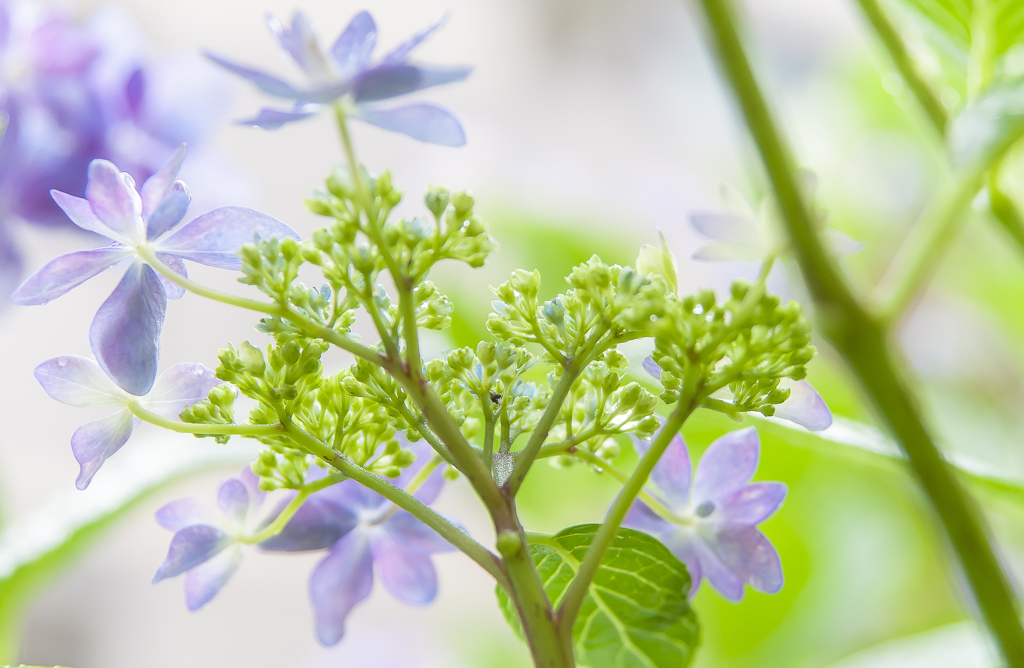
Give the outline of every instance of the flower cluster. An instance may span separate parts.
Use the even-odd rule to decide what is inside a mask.
[[[114,9],[101,10],[83,24],[77,23],[58,8],[21,0],[0,0],[0,124],[3,130],[0,142],[0,299],[6,299],[21,276],[21,254],[14,245],[10,226],[17,221],[49,226],[66,226],[67,219],[49,196],[51,188],[75,194],[83,193],[88,163],[96,158],[110,159],[140,182],[150,177],[179,143],[203,141],[224,104],[223,85],[199,60],[176,59],[146,64],[136,44],[144,40],[128,16]],[[173,87],[174,101],[166,99]]]

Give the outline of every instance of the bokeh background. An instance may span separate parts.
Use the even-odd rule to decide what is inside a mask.
[[[653,243],[660,228],[680,260],[683,286],[724,288],[733,277],[754,275],[751,265],[698,263],[689,259],[699,240],[687,224],[689,211],[718,207],[719,184],[730,183],[754,202],[766,192],[756,158],[708,59],[686,3],[678,0],[375,0],[371,5],[386,47],[451,10],[450,22],[419,54],[425,61],[476,65],[466,83],[430,91],[430,98],[458,112],[470,142],[461,149],[427,146],[362,125],[354,128],[361,159],[373,170],[388,168],[407,195],[401,213],[416,213],[429,182],[471,190],[501,247],[484,269],[455,268],[437,278],[457,307],[452,330],[429,343],[436,350],[482,337],[491,286],[517,267],[541,268],[549,297],[563,288],[562,275],[596,251],[605,261],[631,264],[641,243]],[[439,557],[441,594],[429,609],[402,607],[380,589],[351,617],[347,638],[336,648],[322,649],[314,639],[305,581],[318,557],[251,555],[223,592],[204,611],[187,613],[178,581],[149,584],[170,537],[152,521],[152,512],[168,499],[190,494],[210,496],[227,471],[199,476],[144,502],[42,590],[26,613],[21,662],[94,668],[249,666],[253,668],[528,666],[527,654],[503,623],[487,577],[457,554]],[[967,620],[958,573],[913,481],[898,462],[767,427],[758,478],[788,483],[786,505],[763,527],[781,553],[787,585],[774,597],[751,592],[739,606],[725,601],[706,585],[694,600],[703,635],[697,667],[825,667],[876,644]],[[803,165],[819,174],[819,203],[831,212],[831,224],[867,245],[843,264],[864,291],[872,287],[940,176],[941,150],[849,0],[755,0],[741,3],[757,65]],[[945,448],[1024,479],[1024,354],[1024,268],[1007,240],[979,210],[901,331],[909,372],[920,384],[922,403]],[[0,511],[6,520],[25,517],[71,487],[78,469],[68,447],[71,433],[88,416],[48,399],[30,375],[36,363],[57,354],[88,354],[87,323],[118,277],[104,274],[47,306],[0,311]],[[256,206],[308,234],[320,224],[302,202],[343,157],[328,116],[270,132],[229,125],[266,100],[223,75],[224,119],[210,146],[221,162],[189,183],[219,202]],[[263,0],[126,0],[118,5],[146,35],[152,60],[182,57],[204,48],[286,72],[288,65],[263,23],[266,11],[289,17],[295,4]],[[617,486],[583,467],[561,471],[541,465],[524,492],[521,515],[531,530],[550,531],[601,517]],[[163,337],[162,364],[196,360],[212,367],[225,341],[258,340],[251,316],[188,297],[170,305]],[[821,344],[810,378],[838,415],[872,424],[874,418],[836,356]],[[983,498],[1007,562],[1024,574],[1024,513],[1012,497]],[[70,230],[14,227],[30,269],[89,242]],[[325,40],[331,40],[363,3],[309,0],[302,5]],[[463,482],[448,486],[439,505],[485,538],[489,529]],[[697,415],[683,432],[697,452],[734,425],[718,415]],[[967,625],[954,627],[974,649],[966,654],[947,651],[921,665],[990,665]],[[782,265],[771,276],[771,287],[799,300],[803,293],[794,268]],[[227,274],[196,268],[194,276],[225,289],[241,290]],[[82,0],[62,5],[83,20],[105,4]],[[862,654],[855,665],[918,665],[895,663]],[[328,363],[338,369],[347,362],[338,354]]]

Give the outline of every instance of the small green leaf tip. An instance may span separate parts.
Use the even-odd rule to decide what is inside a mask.
[[[644,276],[659,276],[664,280],[669,290],[673,292],[678,292],[678,265],[675,255],[669,250],[663,233],[659,230],[660,248],[646,244],[641,247],[636,263],[637,272]]]

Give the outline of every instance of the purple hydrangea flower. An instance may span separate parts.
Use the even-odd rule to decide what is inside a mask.
[[[34,375],[46,393],[52,398],[69,405],[81,407],[115,406],[121,409],[107,417],[87,423],[76,430],[72,437],[72,451],[81,468],[76,483],[77,489],[85,489],[104,462],[126,443],[138,421],[128,407],[134,401],[145,409],[169,419],[175,419],[187,407],[207,397],[211,389],[222,383],[215,376],[213,371],[200,364],[183,363],[172,366],[157,379],[149,393],[143,397],[133,396],[114,384],[93,359],[70,355],[49,359],[35,368]]]
[[[133,178],[105,159],[91,161],[85,199],[54,190],[51,196],[77,226],[109,238],[113,243],[105,247],[61,255],[33,274],[14,292],[13,302],[24,305],[44,304],[116,264],[129,260],[128,268],[110,297],[101,306],[90,326],[90,342],[100,366],[121,387],[131,394],[144,395],[153,387],[158,363],[159,341],[167,300],[181,297],[185,290],[157,274],[138,253],[142,247],[154,252],[163,263],[185,277],[184,259],[224,269],[238,269],[242,266],[236,250],[257,236],[298,237],[290,227],[266,214],[242,207],[221,207],[181,224],[191,199],[184,182],[175,180],[186,151],[183,144],[167,163],[137,191]]]
[[[259,479],[247,467],[238,478],[231,478],[222,483],[218,490],[216,504],[194,497],[175,500],[160,508],[156,514],[157,522],[164,528],[174,532],[167,555],[154,576],[153,583],[185,573],[184,590],[187,610],[194,611],[206,605],[220,590],[239,566],[242,558],[241,539],[258,532],[266,522],[271,521],[261,509],[266,494],[258,486]]]
[[[651,479],[658,489],[655,495],[675,516],[668,520],[640,500],[635,501],[622,525],[646,532],[658,538],[688,567],[693,583],[691,596],[695,593],[704,577],[725,597],[734,602],[742,599],[745,583],[763,593],[777,593],[784,583],[780,559],[772,544],[757,527],[780,507],[786,495],[786,485],[778,482],[749,483],[758,465],[760,444],[757,431],[752,427],[726,434],[712,443],[704,454],[691,478],[691,463],[688,451],[681,435],[676,435],[652,472]],[[649,446],[648,442],[634,441],[642,454]]]
[[[779,389],[790,389],[790,395],[787,400],[775,406],[774,416],[783,419],[793,422],[811,431],[821,431],[832,425],[833,417],[829,408],[820,395],[807,380],[795,381],[784,377],[779,383]],[[647,356],[642,363],[643,369],[656,379],[661,379],[662,370],[651,356]]]
[[[371,594],[375,569],[385,589],[402,602],[413,605],[425,605],[433,600],[437,591],[437,577],[431,555],[455,550],[446,540],[406,511],[397,508],[383,497],[352,480],[346,480],[310,497],[280,535],[262,544],[263,549],[275,551],[293,551],[330,547],[326,556],[311,573],[309,588],[316,619],[316,630],[319,641],[328,646],[336,644],[344,635],[346,618],[353,608]],[[407,468],[394,483],[404,489],[433,455],[428,445],[421,442],[407,446],[418,455],[413,465]],[[433,472],[414,494],[423,503],[432,503],[442,489],[444,479],[440,468]]]
[[[282,46],[308,77],[308,85],[295,86],[265,72],[237,64],[214,54],[206,54],[212,61],[248,80],[269,95],[294,101],[294,106],[287,110],[264,108],[256,117],[238,122],[274,130],[287,123],[307,118],[317,113],[325,104],[342,103],[348,115],[387,130],[404,134],[421,141],[449,146],[465,145],[465,135],[460,123],[449,111],[430,103],[415,103],[392,108],[382,108],[374,103],[431,87],[464,80],[472,69],[468,67],[444,67],[410,64],[409,58],[414,49],[442,25],[444,18],[413,36],[373,63],[372,56],[377,37],[377,27],[369,12],[357,13],[328,50],[321,48],[305,14],[295,12],[290,26],[282,25],[274,16],[268,19],[270,28]]]

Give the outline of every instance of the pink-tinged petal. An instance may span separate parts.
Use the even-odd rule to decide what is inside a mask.
[[[282,532],[258,545],[261,549],[269,551],[291,552],[324,549],[331,547],[357,526],[358,522],[356,515],[349,511],[314,495],[304,503],[286,525]],[[272,517],[277,517],[288,501],[284,499]]]
[[[349,78],[368,66],[372,52],[376,44],[377,28],[373,19],[367,11],[360,11],[352,19],[335,41],[330,50],[331,56],[344,78]]]
[[[461,125],[456,117],[446,110],[434,105],[425,103],[416,103],[392,109],[370,109],[358,106],[352,115],[356,118],[386,130],[400,133],[424,142],[453,147],[463,146],[466,142],[465,134]]]
[[[761,482],[748,485],[720,499],[715,505],[715,509],[707,518],[707,522],[714,522],[755,525],[763,521],[777,510],[782,504],[787,493],[787,488],[784,483],[774,482]]]
[[[176,226],[184,217],[191,202],[191,195],[183,182],[177,181],[146,218],[147,232],[147,239],[154,240]]]
[[[449,15],[445,14],[433,24],[422,30],[409,39],[400,44],[385,55],[380,62],[383,64],[398,64],[405,63],[413,50],[429,37],[447,21]]]
[[[457,549],[435,531],[406,511],[400,510],[381,525],[391,539],[407,548],[425,555],[450,552]]]
[[[139,192],[142,204],[142,215],[148,222],[153,212],[161,202],[170,192],[176,181],[177,176],[186,154],[186,143],[181,143],[166,163],[156,172],[145,181]]]
[[[122,246],[112,246],[93,250],[75,252],[59,256],[48,263],[24,281],[10,297],[15,304],[24,305],[36,305],[46,303],[62,295],[131,255],[132,251]]]
[[[650,375],[659,381],[661,379],[662,371],[661,367],[655,362],[651,356],[648,356],[643,359],[642,365],[643,369]]]
[[[765,593],[775,593],[781,590],[784,581],[780,559],[776,550],[769,540],[754,526],[742,524],[731,524],[727,525],[702,525],[700,530],[709,551],[713,552],[720,562],[740,580],[749,584],[756,590]]]
[[[78,407],[109,406],[125,406],[132,398],[111,381],[93,359],[71,355],[53,358],[42,363],[35,368],[34,375],[49,397],[66,404]]]
[[[156,377],[159,349],[159,337],[166,309],[166,296],[159,279],[150,266],[136,262],[129,267],[121,281],[96,314],[90,328],[90,344],[100,366],[121,388],[138,397],[147,394],[153,386]]]
[[[322,50],[307,18],[303,12],[297,10],[293,15],[290,28],[284,27],[276,17],[268,16],[268,26],[283,47],[292,57],[304,72],[314,79],[323,77],[331,72]]]
[[[780,382],[780,387],[789,388],[791,393],[788,399],[775,407],[775,417],[788,420],[800,425],[812,431],[818,431],[826,429],[832,424],[833,418],[830,410],[820,395],[807,380]]]
[[[235,527],[242,527],[249,509],[250,503],[249,495],[245,485],[238,479],[232,478],[223,482],[218,489],[217,498],[218,507]]]
[[[218,554],[207,561],[186,572],[184,580],[184,590],[186,606],[189,611],[195,611],[200,609],[210,602],[226,583],[237,569],[242,559],[242,551],[239,545],[235,544],[228,547]]]
[[[189,497],[175,500],[161,507],[155,514],[156,521],[161,527],[175,532],[192,525],[203,524],[213,526],[219,526],[223,521],[223,517],[215,506],[205,499]]]
[[[268,215],[251,209],[240,207],[222,207],[201,215],[173,231],[156,243],[160,252],[176,255],[181,258],[216,267],[236,270],[242,267],[237,253],[245,243],[254,243],[255,238],[285,237],[298,238],[298,234],[287,225]]]
[[[120,449],[129,438],[136,422],[134,417],[129,410],[121,410],[112,415],[86,424],[78,428],[74,433],[71,441],[73,454],[80,467],[80,472],[76,480],[76,487],[80,490],[86,489],[93,478],[106,460]]]
[[[174,420],[187,407],[199,401],[206,399],[212,389],[224,382],[216,378],[212,370],[199,363],[179,363],[169,368],[157,378],[150,392],[141,401],[142,405],[149,410]]]
[[[689,546],[697,562],[702,576],[726,599],[736,603],[743,599],[743,589],[745,580],[732,571],[704,541],[696,537],[689,541]]]
[[[650,478],[660,490],[664,497],[675,510],[681,510],[686,508],[689,502],[692,471],[692,466],[688,451],[681,434],[677,433],[671,440],[665,451],[652,471]],[[634,438],[633,442],[639,456],[643,456],[650,447],[650,443]]]
[[[372,590],[373,578],[373,559],[368,538],[363,531],[354,531],[343,537],[313,571],[309,582],[310,596],[315,613],[317,637],[322,645],[331,646],[339,642],[344,635],[346,618],[353,608],[368,597]]]
[[[371,540],[371,545],[374,562],[378,569],[383,586],[397,599],[411,605],[424,605],[430,602],[437,596],[437,578],[436,571],[429,556],[405,547],[384,533],[375,533]]]
[[[741,488],[751,479],[757,468],[759,459],[759,438],[755,428],[751,427],[729,433],[715,440],[704,453],[694,474],[692,500],[695,507],[706,501],[716,501],[728,494]]]
[[[667,521],[658,515],[648,506],[643,501],[637,500],[631,506],[622,522],[622,526],[634,529],[656,536],[660,536],[665,533],[671,531],[672,527]]]
[[[120,172],[114,164],[106,160],[98,160],[91,161],[88,171],[88,182],[86,188],[86,198],[96,217],[105,225],[123,238],[133,242],[145,241],[145,232],[142,217],[142,203],[132,178],[126,173]]]
[[[221,67],[251,82],[264,92],[272,96],[290,99],[298,99],[303,96],[299,91],[289,84],[278,78],[257,70],[238,64],[209,52],[204,52],[205,57]]]
[[[175,256],[162,253],[158,253],[158,258],[173,271],[187,279],[187,270],[183,260]],[[171,281],[161,274],[157,275],[164,289],[167,299],[179,299],[185,295],[185,289],[176,283]]]
[[[87,200],[56,190],[51,190],[50,193],[52,198],[65,213],[72,222],[79,227],[119,242],[128,243],[128,238],[116,232],[98,219]]]
[[[166,558],[157,571],[153,580],[154,584],[164,579],[177,576],[207,561],[234,543],[235,539],[229,534],[214,526],[200,524],[186,527],[176,532],[172,538]]]
[[[751,248],[729,244],[717,241],[710,241],[701,245],[692,255],[693,259],[712,262],[756,262],[762,260],[765,254],[763,248]]]
[[[321,106],[313,104],[308,104],[297,107],[291,111],[268,108],[262,108],[255,117],[234,121],[238,125],[259,127],[266,130],[276,130],[288,123],[303,120],[312,116],[319,112]]]

